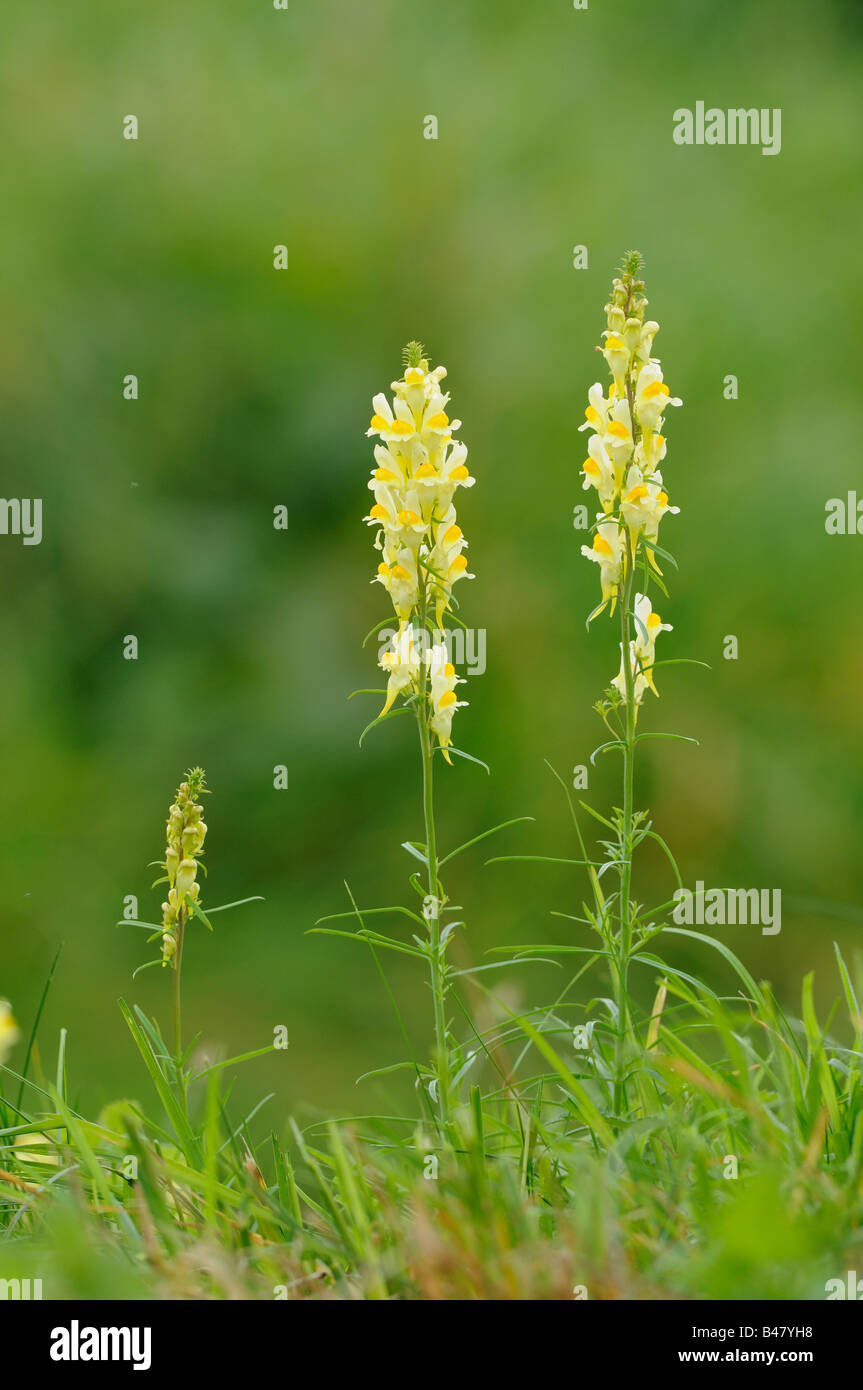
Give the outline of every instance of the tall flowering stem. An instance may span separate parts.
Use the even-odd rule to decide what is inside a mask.
[[[174,1048],[178,1071],[182,1055],[181,977],[185,930],[190,916],[197,914],[203,918],[197,874],[207,830],[199,798],[207,791],[204,769],[195,768],[190,770],[178,789],[169,811],[166,829],[165,880],[168,885],[167,899],[162,905],[163,918],[161,935],[162,963],[172,969],[174,989]]]
[[[149,1066],[155,1064],[168,1082],[174,1086],[183,1115],[187,1115],[189,1088],[208,1075],[210,1068],[194,1071],[189,1062],[192,1046],[183,1047],[182,1012],[182,973],[186,935],[193,920],[197,918],[210,933],[214,929],[203,905],[198,873],[206,870],[202,862],[208,827],[203,819],[202,798],[209,793],[203,768],[195,767],[189,770],[177,790],[167,813],[165,859],[156,862],[163,872],[153,886],[167,885],[161,924],[124,918],[116,924],[153,929],[147,939],[160,944],[160,955],[139,966],[135,972],[158,966],[170,969],[173,983],[173,1050],[163,1038],[161,1029],[156,1019],[145,1019],[137,1007],[134,1012],[144,1027],[143,1033],[123,1001],[121,1005],[133,1035]],[[260,899],[255,897],[209,908],[209,913],[223,912]]]
[[[637,922],[631,895],[633,853],[645,833],[643,819],[634,810],[634,778],[638,712],[647,689],[657,694],[653,673],[657,636],[672,628],[655,613],[646,591],[651,580],[667,594],[657,557],[666,554],[658,546],[659,524],[666,514],[680,511],[670,505],[660,468],[668,451],[662,423],[666,408],[683,404],[671,395],[652,345],[660,325],[645,318],[646,300],[639,252],[627,254],[605,309],[607,324],[600,349],[612,376],[606,395],[600,382],[591,387],[582,430],[590,430],[586,459],[582,466],[585,491],[595,489],[601,510],[597,515],[591,545],[582,546],[582,554],[599,566],[601,600],[587,622],[606,610],[619,612],[621,666],[605,697],[596,707],[613,738],[604,748],[617,748],[623,755],[623,804],[617,820],[618,841],[615,864],[619,881],[619,931],[612,930],[604,913],[601,920],[612,954],[617,1016],[615,1107],[619,1115],[626,1106],[626,1049],[632,1026],[629,1013],[628,970]],[[641,569],[643,592],[636,592],[636,575]]]
[[[428,933],[427,951],[434,1007],[435,1073],[431,1089],[442,1127],[448,1123],[451,1095],[448,1028],[446,1013],[447,983],[446,942],[452,930],[442,920],[447,898],[440,881],[434,795],[434,759],[437,752],[451,764],[452,718],[467,702],[457,699],[456,688],[461,682],[451,661],[444,621],[454,619],[455,583],[470,576],[465,553],[467,542],[457,520],[455,499],[459,489],[474,485],[466,464],[467,448],[454,437],[461,424],[448,415],[449,396],[441,387],[447,371],[442,365],[431,369],[421,344],[413,342],[405,348],[403,377],[391,383],[392,399],[382,393],[375,396],[368,436],[375,438],[374,467],[368,485],[375,499],[365,520],[375,531],[375,546],[381,556],[375,579],[389,594],[398,623],[380,653],[379,664],[389,678],[380,720],[412,707],[416,719],[421,753],[425,841],[421,855],[426,869],[423,914]]]

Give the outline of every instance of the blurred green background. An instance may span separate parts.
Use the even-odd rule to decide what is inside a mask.
[[[457,741],[492,767],[441,769],[439,804],[444,849],[511,815],[537,818],[500,836],[496,852],[573,854],[564,801],[543,760],[570,776],[604,732],[591,707],[618,665],[614,626],[583,627],[598,587],[570,519],[581,494],[582,421],[611,276],[625,248],[641,248],[665,376],[686,404],[668,420],[667,486],[682,514],[665,522],[664,540],[676,553],[664,654],[712,663],[665,668],[644,727],[678,730],[701,744],[644,744],[639,795],[679,857],[686,882],[783,889],[782,935],[738,927],[718,931],[794,1007],[802,972],[815,967],[821,1002],[835,995],[831,940],[853,948],[860,930],[806,901],[860,902],[861,538],[825,535],[825,504],[860,479],[861,12],[851,3],[591,3],[440,0],[436,6],[294,0],[283,14],[265,0],[152,0],[146,6],[87,0],[74,7],[22,6],[7,22],[2,67],[0,438],[3,495],[45,499],[42,546],[0,536],[0,988],[28,1027],[58,941],[66,943],[41,1029],[44,1055],[67,1026],[72,1094],[85,1107],[147,1088],[115,1002],[121,994],[168,1021],[170,980],[158,969],[129,978],[151,952],[142,932],[113,926],[129,893],[146,919],[159,913],[149,862],[162,856],[166,807],[186,766],[201,762],[210,778],[207,903],[265,895],[192,939],[186,958],[186,1028],[229,1055],[267,1044],[278,1022],[290,1029],[290,1052],[246,1067],[235,1092],[244,1104],[271,1090],[270,1123],[300,1103],[321,1112],[375,1109],[384,1090],[353,1078],[405,1054],[375,963],[355,944],[304,934],[319,915],[346,907],[345,879],[362,905],[406,901],[409,862],[398,843],[421,835],[415,733],[407,720],[385,725],[357,747],[375,699],[348,693],[379,682],[361,637],[387,612],[366,527],[370,398],[398,373],[403,342],[418,336],[444,364],[477,484],[459,507],[476,579],[459,590],[465,621],[487,630],[488,672],[469,681]],[[578,912],[583,886],[566,867],[490,866],[481,851],[458,859],[449,883],[468,920],[461,961],[508,943],[573,939],[552,909]],[[782,107],[782,152],[674,145],[671,113],[700,99],[713,106]],[[418,1049],[428,1037],[428,990],[411,965],[385,961]],[[563,972],[527,965],[508,978],[508,998],[539,1004],[563,985]],[[667,871],[647,853],[636,884],[643,902],[666,897]],[[602,810],[616,797],[617,767],[600,759],[588,796]],[[274,244],[289,245],[289,271],[272,269]],[[140,377],[140,400],[122,399],[125,374]],[[272,529],[275,505],[290,507],[288,533]],[[290,767],[289,791],[273,790],[274,765]],[[724,635],[739,637],[739,660],[722,660]],[[137,634],[140,660],[123,660],[122,639]],[[137,143],[120,136],[128,113],[141,122]],[[739,400],[723,400],[725,374],[739,376]],[[422,139],[425,115],[439,117],[439,140]],[[572,246],[584,243],[590,268],[572,269]],[[696,949],[677,958],[714,968]]]

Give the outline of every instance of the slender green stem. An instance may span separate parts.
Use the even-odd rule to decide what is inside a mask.
[[[628,967],[632,944],[631,904],[630,900],[633,840],[635,737],[635,683],[630,653],[634,558],[631,536],[627,531],[625,570],[620,603],[621,640],[625,695],[624,722],[623,820],[621,832],[620,903],[620,929],[616,974],[618,1014],[617,1027],[617,1054],[615,1072],[615,1110],[619,1115],[626,1103],[626,1091],[624,1079],[626,1041],[628,1032]]]
[[[620,596],[621,645],[625,700],[624,717],[623,818],[620,849],[620,930],[616,967],[616,979],[618,1014],[614,1095],[616,1115],[621,1115],[626,1107],[626,1088],[625,1084],[626,1048],[630,1028],[628,990],[628,970],[632,947],[631,886],[633,849],[635,733],[636,714],[635,675],[630,654],[632,605],[637,544],[633,543],[632,532],[627,527],[624,564],[625,568]],[[632,375],[627,373],[626,388],[632,432],[636,429]],[[633,287],[630,281],[624,313],[629,316]]]
[[[433,999],[437,1086],[437,1106],[441,1129],[445,1132],[449,1121],[450,1095],[449,1060],[446,1014],[446,994],[447,990],[444,951],[441,946],[440,912],[443,893],[440,885],[434,803],[434,786],[433,773],[434,741],[430,723],[432,705],[429,672],[424,666],[419,684],[419,696],[416,707],[422,759],[424,817],[427,863],[427,898],[424,911],[429,929],[430,981]],[[433,601],[427,577],[421,573],[418,601],[421,630],[427,634],[429,627],[429,611]]]
[[[428,875],[427,879],[428,891],[426,910],[430,941],[430,979],[433,998],[437,1074],[438,1110],[441,1125],[445,1130],[449,1117],[449,1059],[445,1004],[446,986],[444,962],[440,939],[440,914],[441,896],[438,871],[433,779],[433,742],[427,716],[427,703],[425,697],[416,703],[422,758],[423,780],[423,799]]]
[[[177,941],[173,964],[173,1005],[174,1027],[174,1051],[177,1085],[183,1110],[186,1111],[186,1089],[182,1065],[182,1020],[181,981],[185,920],[185,909],[180,909],[177,921]]]

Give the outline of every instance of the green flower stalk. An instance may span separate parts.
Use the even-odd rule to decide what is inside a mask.
[[[196,767],[189,770],[178,788],[168,812],[164,861],[156,861],[165,872],[153,886],[167,884],[167,894],[162,906],[162,924],[124,918],[119,924],[151,929],[148,942],[160,941],[161,954],[138,967],[134,974],[152,967],[170,967],[173,979],[173,1055],[155,1019],[146,1020],[146,1037],[154,1044],[166,1077],[174,1087],[183,1115],[187,1115],[189,1087],[208,1073],[194,1070],[188,1065],[190,1049],[183,1050],[181,985],[186,933],[192,918],[198,919],[209,932],[214,931],[209,916],[261,899],[253,897],[209,908],[209,914],[204,910],[198,878],[199,870],[206,871],[202,862],[207,831],[203,816],[202,798],[209,793],[203,768]],[[120,1002],[139,1047],[143,1040],[128,1009]]]
[[[457,582],[468,577],[467,541],[457,519],[455,500],[460,489],[475,484],[466,464],[467,447],[455,438],[461,422],[449,417],[449,395],[441,390],[446,371],[441,365],[431,369],[422,345],[413,341],[405,350],[404,376],[392,383],[392,400],[382,393],[375,396],[368,436],[375,437],[374,466],[368,485],[375,500],[364,520],[376,530],[375,547],[382,554],[374,580],[387,590],[399,625],[379,661],[389,680],[380,719],[412,706],[417,721],[423,773],[425,893],[423,908],[435,1019],[436,1073],[430,1089],[443,1128],[448,1122],[450,1103],[449,1039],[446,1012],[447,982],[446,943],[453,929],[441,921],[447,898],[439,877],[439,861],[434,804],[433,767],[435,750],[451,764],[452,718],[467,703],[457,697],[456,688],[461,682],[451,661],[442,624],[457,604],[452,593]]]

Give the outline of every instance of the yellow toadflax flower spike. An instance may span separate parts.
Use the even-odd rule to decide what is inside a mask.
[[[611,298],[605,309],[607,324],[601,349],[613,378],[606,397],[601,382],[590,387],[582,430],[589,430],[588,457],[582,465],[585,491],[594,488],[603,510],[597,514],[593,544],[581,546],[582,554],[599,566],[601,602],[590,617],[598,616],[610,603],[612,613],[620,602],[622,669],[611,685],[632,709],[633,721],[646,689],[657,693],[652,673],[656,635],[671,628],[652,613],[650,598],[633,594],[634,571],[640,555],[655,575],[663,575],[655,554],[660,523],[666,514],[677,514],[680,508],[670,505],[660,469],[668,449],[662,426],[666,410],[682,404],[665,383],[659,359],[651,353],[659,323],[644,319],[645,300],[639,253],[630,253],[613,285]]]
[[[207,828],[202,818],[203,810],[197,799],[206,792],[206,781],[203,769],[194,767],[180,785],[169,811],[167,825],[167,844],[164,865],[169,889],[167,899],[163,904],[162,951],[163,965],[176,965],[175,955],[182,938],[182,928],[191,908],[199,904],[200,891],[197,879],[198,861],[202,855]]]
[[[417,938],[428,961],[434,1016],[434,1052],[431,1065],[418,1079],[431,1112],[437,1115],[438,1136],[448,1136],[452,1103],[459,1081],[449,1026],[447,943],[461,921],[447,920],[451,907],[441,879],[434,791],[434,762],[437,751],[451,765],[453,716],[467,704],[456,695],[461,680],[452,661],[444,621],[458,604],[453,594],[456,583],[468,577],[467,541],[456,512],[460,491],[475,484],[467,465],[467,447],[457,438],[461,422],[453,417],[448,393],[444,391],[445,367],[431,368],[422,345],[413,341],[405,348],[403,377],[391,383],[391,396],[381,392],[373,398],[368,436],[374,439],[374,463],[368,485],[374,499],[364,520],[375,530],[375,549],[381,554],[373,582],[382,584],[391,598],[398,628],[379,635],[389,639],[379,652],[379,664],[388,677],[380,720],[410,708],[416,718],[422,767],[422,801],[425,841],[404,843],[414,860],[420,858],[424,868],[422,885],[414,862],[411,885],[423,894],[422,912],[428,940]]]
[[[422,702],[427,724],[448,762],[453,713],[467,703],[456,699],[453,686],[458,682],[448,654],[442,625],[454,604],[453,591],[456,582],[471,577],[465,552],[468,544],[457,518],[456,499],[459,489],[472,487],[475,481],[467,468],[467,447],[455,437],[461,422],[450,415],[449,396],[441,387],[447,371],[441,366],[431,369],[421,344],[413,342],[406,346],[404,376],[391,383],[392,398],[381,392],[373,398],[368,436],[375,438],[374,464],[368,484],[374,500],[364,520],[376,529],[374,545],[381,555],[373,581],[381,584],[389,594],[399,625],[378,661],[388,677],[386,699],[379,718],[389,713],[399,695]]]

